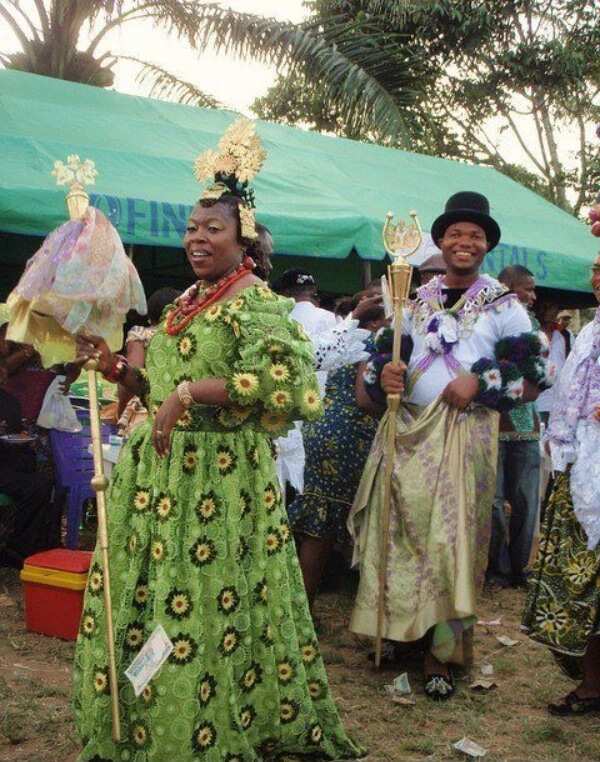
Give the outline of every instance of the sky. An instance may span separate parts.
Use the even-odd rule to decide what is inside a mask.
[[[275,79],[276,73],[273,67],[226,57],[209,49],[199,54],[183,41],[178,43],[164,31],[154,26],[151,21],[134,21],[107,35],[105,43],[98,48],[99,54],[108,50],[116,54],[122,53],[155,63],[215,96],[224,106],[249,114],[252,102],[259,96],[264,94]],[[297,22],[307,15],[302,0],[230,0],[221,4],[242,12],[249,12]],[[134,63],[122,62],[116,65],[115,88],[121,92],[147,95],[149,85],[136,83],[136,74],[139,69]],[[0,52],[10,52],[17,49],[14,36],[0,16]],[[21,7],[33,18],[37,18],[32,0],[21,0]],[[85,34],[82,39],[83,44],[91,35]]]
[[[155,63],[197,86],[217,98],[224,106],[251,116],[251,105],[257,97],[264,95],[277,76],[275,69],[266,65],[227,57],[209,48],[199,54],[191,49],[185,41],[177,42],[163,30],[155,27],[151,21],[133,21],[110,33],[97,53],[109,52],[125,54]],[[238,11],[249,12],[297,22],[308,15],[302,0],[223,0],[222,4]],[[148,95],[150,85],[136,83],[137,66],[129,61],[116,64],[115,88],[123,93]],[[526,166],[531,166],[517,142],[508,132],[502,134],[492,121],[490,132],[503,148],[503,153]],[[14,36],[0,16],[0,52],[8,52],[17,49]],[[561,134],[560,149],[564,156],[576,150],[577,142],[569,134]],[[21,0],[21,6],[32,18],[36,17],[33,0]],[[536,142],[532,124],[524,129],[525,140],[531,145]],[[90,35],[86,32],[82,44]]]

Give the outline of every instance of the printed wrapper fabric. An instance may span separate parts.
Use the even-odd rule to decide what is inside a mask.
[[[252,287],[202,312],[177,336],[168,335],[163,324],[149,343],[146,359],[149,387],[146,400],[150,418],[132,433],[113,472],[108,498],[110,560],[123,740],[118,746],[112,740],[102,589],[104,583],[98,550],[90,571],[75,659],[75,715],[84,748],[79,761],[137,762],[250,761],[286,754],[311,753],[323,759],[355,758],[364,752],[346,736],[330,693],[305,594],[301,572],[276,477],[272,438],[285,433],[294,420],[316,418],[322,412],[312,350],[298,325],[287,317],[292,303],[261,287]],[[173,434],[170,455],[159,460],[152,445],[151,428],[157,409],[183,379],[225,378],[234,405],[224,408],[195,405],[183,414]],[[171,656],[137,699],[123,673],[159,623],[175,645]]]
[[[32,345],[40,353],[44,367],[71,361],[75,358],[74,334],[83,331],[103,337],[114,352],[122,346],[122,325],[129,309],[145,315],[146,302],[143,288],[136,269],[126,254],[117,231],[99,210],[89,207],[82,219],[68,221],[51,233],[44,241],[41,247],[29,261],[19,282],[7,300],[10,317],[7,339]]]
[[[388,562],[385,603],[384,637],[399,642],[411,642],[421,638],[433,628],[432,651],[441,661],[463,663],[468,659],[467,646],[460,634],[474,622],[477,596],[483,584],[488,554],[491,512],[495,488],[499,414],[480,405],[462,413],[438,399],[425,409],[404,405],[398,413],[393,475]],[[355,540],[354,562],[360,565],[360,584],[350,626],[354,632],[375,637],[377,630],[377,610],[386,435],[388,418],[387,412],[380,423],[349,519],[348,527]]]
[[[523,618],[523,624],[530,638],[548,647],[565,667],[570,663],[575,667],[576,661],[570,662],[562,656],[581,660],[592,637],[600,635],[600,547],[593,550],[588,549],[586,535],[575,514],[571,491],[570,474],[557,472],[546,510],[539,549],[529,582],[529,590]]]

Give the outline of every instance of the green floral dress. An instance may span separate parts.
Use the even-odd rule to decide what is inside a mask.
[[[304,752],[325,759],[356,758],[364,752],[346,736],[330,694],[274,469],[272,438],[286,432],[294,419],[314,419],[322,413],[311,348],[299,325],[288,318],[292,302],[277,297],[267,288],[254,286],[198,315],[185,331],[171,338],[161,326],[147,350],[148,404],[151,418],[181,380],[224,377],[234,406],[222,409],[197,405],[184,414],[173,434],[170,456],[159,460],[151,444],[151,420],[134,431],[115,470],[108,499],[111,574],[123,742],[112,742],[100,557],[97,550],[89,578],[75,660],[75,708],[78,730],[84,746],[80,761],[176,762],[254,760]],[[138,699],[123,673],[150,634],[160,623],[175,646],[169,658]]]

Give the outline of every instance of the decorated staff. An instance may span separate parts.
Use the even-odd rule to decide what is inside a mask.
[[[407,224],[400,220],[395,226],[392,211],[387,214],[383,230],[383,238],[385,249],[392,259],[392,264],[388,266],[388,286],[392,301],[393,309],[392,325],[394,333],[393,338],[392,363],[399,363],[401,356],[401,346],[403,307],[409,296],[413,268],[406,260],[418,250],[422,240],[421,228],[415,211],[410,211],[412,221]],[[381,532],[381,549],[380,558],[375,663],[378,668],[381,663],[381,657],[385,608],[385,589],[387,574],[390,523],[391,493],[396,433],[396,416],[400,403],[400,394],[388,394],[387,399],[387,411],[384,416],[386,455],[384,479],[384,496]]]
[[[85,186],[94,183],[97,175],[94,162],[88,159],[82,162],[78,155],[70,155],[66,163],[55,161],[53,173],[58,185],[69,185],[66,201],[70,220],[51,233],[28,264],[24,273],[8,300],[10,320],[7,338],[32,345],[40,353],[44,366],[72,362],[75,357],[75,335],[93,332],[104,337],[111,348],[118,349],[122,344],[122,326],[130,308],[144,314],[146,310],[144,291],[137,272],[125,252],[117,231],[100,211],[90,206]],[[120,742],[121,737],[108,553],[108,540],[105,493],[108,482],[103,471],[102,447],[96,378],[97,358],[92,358],[86,363],[90,408],[90,418],[94,473],[91,483],[96,495],[98,519],[98,539],[103,565],[103,583],[113,739]]]

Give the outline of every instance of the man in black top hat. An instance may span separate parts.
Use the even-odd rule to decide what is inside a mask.
[[[487,559],[491,509],[495,488],[499,409],[508,409],[522,400],[533,399],[546,371],[540,358],[541,344],[531,331],[529,316],[514,294],[496,280],[479,272],[485,256],[500,240],[500,228],[490,214],[488,200],[479,193],[465,192],[453,195],[431,227],[431,236],[442,252],[447,271],[419,288],[405,311],[403,334],[413,341],[407,365],[390,363],[392,335],[377,340],[377,354],[368,362],[356,395],[362,407],[384,409],[386,394],[400,394],[406,403],[398,414],[392,490],[390,534],[382,539],[383,491],[387,426],[380,426],[351,513],[349,528],[355,538],[355,561],[360,563],[361,579],[350,628],[360,634],[376,635],[381,543],[386,542],[390,554],[385,579],[384,636],[392,642],[425,641],[425,694],[436,701],[449,698],[456,690],[450,665],[468,663],[478,590],[483,582]]]

